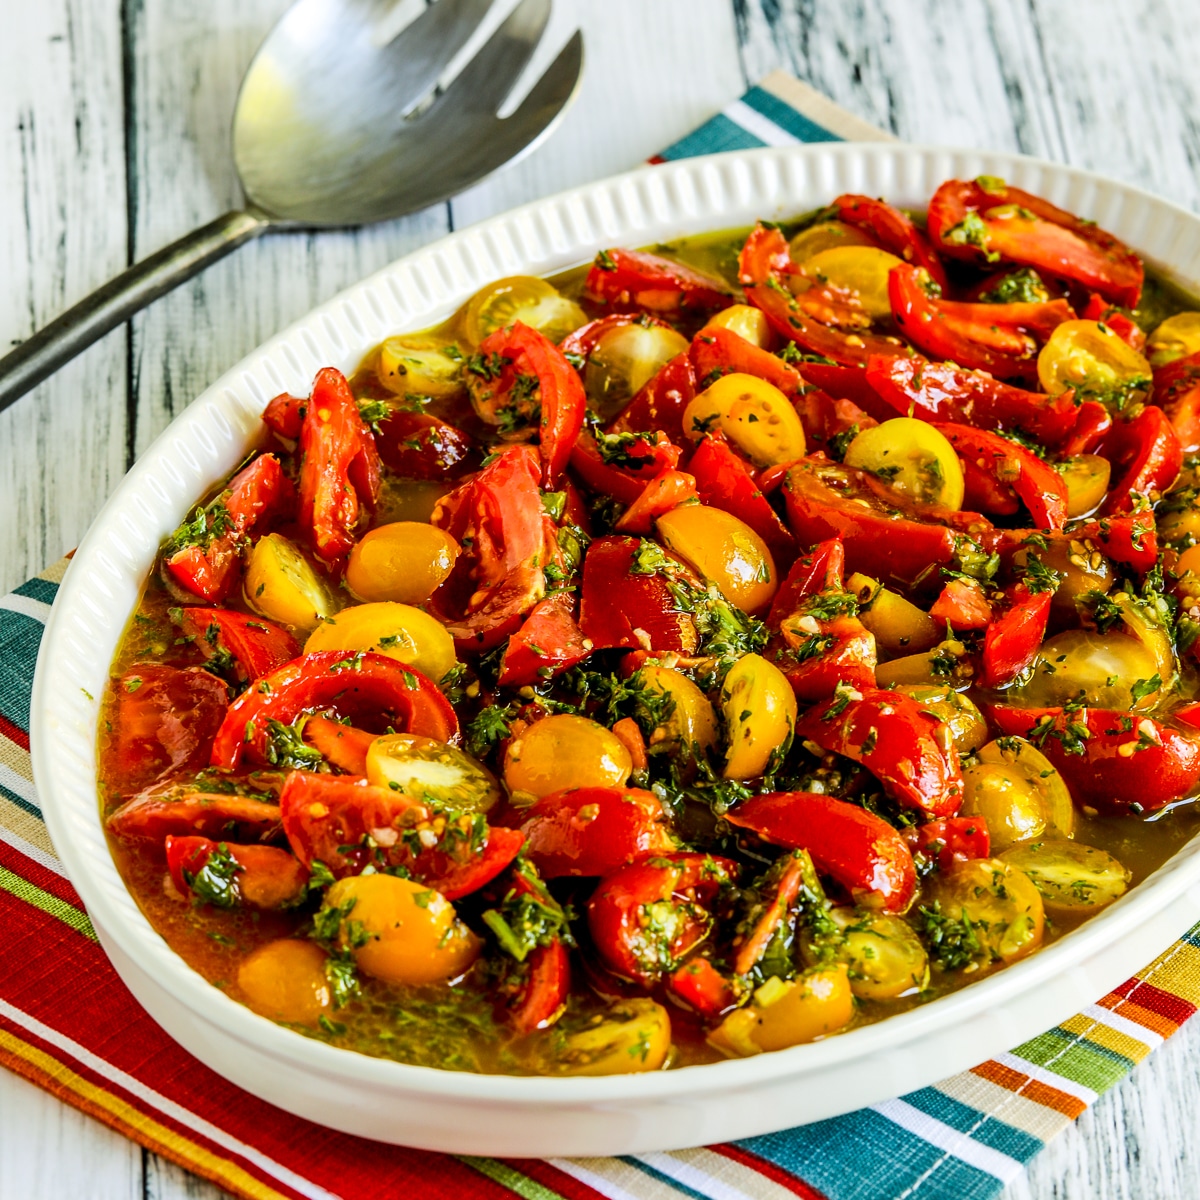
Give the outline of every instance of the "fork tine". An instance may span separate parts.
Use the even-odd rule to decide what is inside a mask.
[[[468,41],[492,7],[496,0],[438,0],[380,48],[381,56],[392,61],[389,72],[396,82],[392,84],[404,98],[404,112],[410,111],[431,92],[445,68]]]
[[[438,99],[434,107],[464,104],[476,112],[483,110],[494,112],[504,100],[536,49],[550,16],[552,0],[522,0]]]

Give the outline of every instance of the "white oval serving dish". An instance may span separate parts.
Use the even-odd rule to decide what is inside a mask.
[[[825,144],[741,152],[651,167],[551,197],[446,237],[354,286],[265,344],[201,395],[142,456],[96,519],[67,572],[42,641],[32,700],[33,769],[50,834],[118,972],[149,1013],[183,1046],[234,1083],[282,1108],[332,1127],[388,1142],[466,1154],[524,1156],[606,1155],[676,1148],[751,1136],[836,1115],[937,1081],[1020,1043],[1083,1008],[1151,960],[1200,916],[1200,838],[1111,908],[1034,957],[915,1011],[814,1044],[754,1058],[649,1075],[560,1079],[481,1076],[408,1066],[332,1048],[262,1019],[202,980],[151,928],[117,874],[101,828],[96,787],[98,706],[117,645],[161,542],[207,489],[237,466],[252,442],[266,401],[283,390],[306,395],[317,368],[332,364],[348,372],[385,335],[439,322],[481,285],[514,272],[546,274],[586,261],[605,245],[638,246],[805,212],[844,192],[861,192],[920,208],[945,178],[997,174],[1111,230],[1183,285],[1200,292],[1200,218],[1140,190],[1057,165],[1009,155],[891,145]]]

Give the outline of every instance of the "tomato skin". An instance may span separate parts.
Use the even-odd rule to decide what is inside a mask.
[[[1160,408],[1148,404],[1134,419],[1117,426],[1104,448],[1115,468],[1123,466],[1124,470],[1111,486],[1109,495],[1102,508],[1102,515],[1111,516],[1130,512],[1136,498],[1153,497],[1167,490],[1179,475],[1183,461],[1183,452],[1179,438],[1167,414]]]
[[[434,888],[451,901],[478,890],[507,868],[522,848],[525,839],[517,830],[485,826],[486,840],[476,847],[459,838],[448,839],[449,848],[444,850],[438,840],[414,853],[403,834],[427,823],[434,814],[430,808],[398,792],[369,785],[364,779],[293,771],[288,775],[279,799],[284,832],[297,859],[309,869],[314,861],[321,861],[337,879],[358,874],[375,861],[391,867],[404,867],[413,877]],[[369,834],[375,845],[370,850],[365,843]]]
[[[955,862],[978,858],[989,858],[991,853],[990,836],[985,821],[979,816],[941,818],[911,827],[903,833],[911,846],[914,854],[921,854],[934,859],[941,870],[948,870]]]
[[[166,777],[200,769],[206,764],[213,741],[225,719],[228,706],[228,690],[223,682],[201,668],[182,669],[156,664],[130,669],[114,686],[113,742],[108,761],[108,781],[120,795],[129,796]]]
[[[582,428],[586,409],[586,397],[581,379],[558,347],[541,333],[517,320],[511,326],[499,330],[485,338],[479,347],[480,354],[487,358],[497,356],[506,363],[497,381],[496,394],[506,393],[521,375],[537,378],[540,401],[539,450],[543,466],[541,482],[547,490],[554,487],[566,466],[573,446]]]
[[[640,390],[625,409],[615,418],[610,427],[610,432],[642,432],[659,431],[672,442],[681,443],[685,440],[682,429],[682,415],[697,393],[696,376],[688,353],[684,351],[664,365]]]
[[[269,402],[262,416],[263,422],[278,436],[291,440],[297,440],[300,436],[305,412],[308,402],[307,398],[294,396],[287,393],[281,393]]]
[[[352,717],[360,713],[376,723],[402,723],[403,731],[448,741],[458,736],[458,721],[453,709],[434,683],[415,669],[388,656],[372,652],[355,655],[331,649],[303,655],[263,677],[259,685],[242,694],[229,708],[212,745],[210,764],[230,770],[237,767],[246,753],[255,763],[266,764],[266,723],[273,718],[289,725],[303,712],[331,708]]]
[[[678,609],[665,580],[655,575],[634,574],[633,570],[640,545],[640,539],[612,536],[598,539],[591,544],[584,560],[579,623],[584,636],[596,650],[617,648],[691,653],[698,644],[693,618]],[[635,631],[641,631],[651,643],[647,646]]]
[[[1043,341],[1058,324],[1074,318],[1074,313],[1065,300],[1028,304],[979,304],[933,299],[923,289],[917,268],[905,265],[894,267],[889,276],[889,293],[896,325],[915,345],[935,359],[948,359],[962,367],[986,371],[996,377],[1037,380],[1036,352],[1039,338]]]
[[[197,645],[206,652],[224,649],[234,656],[239,666],[239,678],[253,680],[300,655],[300,645],[287,629],[261,618],[222,608],[189,607],[182,610],[182,630],[194,638]],[[212,641],[207,632],[215,626],[217,631]]]
[[[1138,304],[1144,275],[1141,260],[1115,237],[1035,195],[1016,188],[1000,186],[985,191],[976,181],[949,180],[939,187],[929,203],[927,220],[930,238],[942,254],[978,262],[984,260],[984,248],[969,244],[955,244],[946,237],[971,214],[975,214],[986,229],[987,249],[1001,258],[1083,284],[1113,303],[1132,308]],[[989,218],[988,213],[994,208],[1014,205],[1033,214],[1033,220],[1022,217]]]
[[[1166,413],[1175,431],[1184,454],[1191,454],[1200,449],[1200,353],[1195,353],[1175,360],[1155,369],[1153,375],[1153,399]]]
[[[193,876],[202,869],[214,851],[223,846],[241,869],[235,880],[240,902],[254,908],[271,909],[284,908],[295,902],[305,893],[310,873],[291,853],[277,847],[261,845],[240,845],[223,841],[219,843],[204,837],[183,837],[168,835],[164,841],[168,870],[176,889],[185,897],[192,893],[184,872]]]
[[[955,631],[978,630],[987,628],[993,617],[992,608],[979,584],[961,579],[950,579],[944,586],[941,593],[930,609],[930,615],[935,621],[948,623]]]
[[[845,548],[840,536],[817,543],[795,561],[774,597],[767,619],[768,627],[776,629],[783,620],[798,610],[803,600],[825,591],[839,591],[843,588],[845,564]]]
[[[674,853],[636,862],[617,869],[604,878],[587,905],[589,930],[599,956],[610,971],[623,978],[650,986],[707,935],[712,920],[706,911],[722,885],[736,879],[738,866],[729,860],[699,853]],[[679,918],[676,933],[669,944],[646,946],[642,918],[645,907],[669,903]]]
[[[615,528],[617,532],[649,535],[652,531],[656,520],[680,505],[698,499],[695,478],[690,474],[675,470],[670,470],[662,473],[649,482],[638,497],[616,523]]]
[[[1064,458],[1095,452],[1113,427],[1113,418],[1104,405],[1096,401],[1084,401],[1078,408],[1075,424],[1068,436],[1058,447],[1058,454]]]
[[[592,433],[584,431],[577,440],[571,454],[571,465],[585,484],[593,491],[609,496],[626,506],[634,504],[651,481],[664,471],[675,469],[683,452],[658,431],[623,448],[625,457],[638,465],[618,466],[604,462]]]
[[[276,518],[290,514],[295,503],[295,489],[284,473],[279,461],[274,455],[264,454],[257,458],[232,479],[222,498],[233,526],[226,534],[213,538],[207,549],[191,546],[176,552],[166,560],[164,567],[177,584],[210,603],[221,602],[237,581],[240,562],[239,540]]]
[[[667,979],[667,987],[672,997],[703,1018],[710,1019],[718,1017],[737,1003],[737,996],[730,981],[717,970],[709,959],[697,955],[671,973]]]
[[[733,295],[721,281],[682,264],[649,253],[619,249],[611,249],[604,252],[590,269],[585,281],[584,292],[588,299],[613,309],[633,309],[678,316],[683,311],[722,309],[733,302]]]
[[[1076,425],[1078,413],[1071,390],[1053,397],[1011,386],[987,374],[904,356],[871,356],[866,369],[866,383],[900,415],[915,415],[933,423],[948,421],[988,430],[1017,428],[1051,447],[1062,441]]]
[[[770,383],[794,401],[805,390],[805,383],[799,371],[768,351],[755,345],[731,330],[720,328],[704,329],[693,338],[689,354],[698,384],[696,389],[701,391],[717,377],[733,373],[749,374]]]
[[[429,522],[450,534],[460,546],[470,547],[459,555],[452,574],[431,597],[430,608],[446,626],[460,652],[482,652],[492,648],[520,627],[521,619],[545,594],[544,564],[553,560],[558,548],[549,535],[538,488],[541,473],[536,452],[529,446],[512,446],[500,452],[493,461],[438,502]]]
[[[1053,591],[1031,593],[1023,582],[1007,589],[1008,608],[987,626],[981,658],[980,684],[985,687],[999,687],[1012,681],[1033,662],[1044,639],[1053,597]]]
[[[1059,771],[1077,803],[1089,805],[1103,813],[1153,812],[1188,794],[1200,779],[1200,740],[1152,718],[1099,709],[1085,709],[1069,713],[1062,708],[1024,709],[996,704],[988,714],[1001,732],[1030,738]],[[1083,753],[1067,753],[1060,737],[1074,723],[1087,729],[1088,737],[1081,739]],[[1151,735],[1143,739],[1143,729]]]
[[[616,313],[591,321],[570,333],[557,346],[564,356],[573,355],[586,359],[595,349],[605,334],[613,330],[635,324],[646,324],[668,329],[673,327],[658,318],[633,312],[627,313]]]
[[[756,924],[737,948],[733,969],[736,975],[747,975],[759,963],[779,928],[791,914],[804,882],[808,863],[803,855],[793,855],[784,865],[782,871],[774,882],[774,892]],[[770,824],[769,816],[764,823]]]
[[[790,468],[784,486],[789,525],[800,542],[810,544],[838,537],[844,540],[847,568],[912,583],[924,574],[932,564],[950,566],[955,556],[955,532],[943,524],[916,520],[883,511],[878,507],[858,504],[844,492],[829,486],[822,477],[832,465],[816,455]],[[839,467],[838,475],[850,477],[859,496],[871,496],[870,485],[861,472]]]
[[[949,736],[939,729],[941,722],[923,710],[918,702],[905,694],[877,689],[862,689],[861,698],[844,705],[842,696],[808,710],[796,723],[796,738],[808,738],[826,750],[843,755],[859,763],[879,779],[885,791],[902,805],[938,817],[954,815],[963,801],[963,784],[958,754]]]
[[[1128,516],[1074,521],[1068,530],[1040,532],[1033,530],[1002,530],[998,547],[1002,553],[1008,553],[1021,547],[1027,538],[1034,534],[1051,542],[1068,541],[1074,539],[1088,539],[1097,543],[1109,559],[1132,568],[1142,574],[1152,570],[1157,561],[1158,541],[1153,513],[1139,513]]]
[[[828,874],[852,892],[869,893],[888,911],[903,911],[910,903],[916,888],[916,874],[911,853],[902,835],[880,817],[856,805],[825,795],[803,792],[781,792],[755,796],[743,801],[724,818],[738,827],[751,829],[765,840],[794,849],[807,850],[819,872]]]
[[[538,684],[559,674],[589,657],[593,650],[573,617],[573,601],[570,594],[559,592],[538,602],[531,611],[518,631],[511,636],[503,654],[498,682],[500,686],[515,687]]]
[[[519,1036],[547,1027],[554,1022],[566,1003],[570,988],[570,962],[569,953],[560,940],[556,938],[545,945],[536,947],[530,954],[525,965],[525,979],[520,990],[509,1005],[505,1015],[508,1023]]]
[[[670,853],[678,848],[659,799],[652,792],[631,788],[584,787],[553,793],[540,799],[530,810],[521,828],[526,840],[527,854],[544,879],[566,876],[603,876],[643,855]]]
[[[791,561],[796,551],[795,540],[766,499],[747,465],[729,446],[722,433],[709,433],[700,441],[688,463],[688,470],[695,481],[697,493],[702,503],[729,513],[745,523],[766,543],[778,565],[783,566]]]
[[[924,268],[943,291],[948,290],[948,282],[939,257],[928,239],[904,212],[881,200],[858,194],[844,194],[832,201],[841,221],[869,232],[885,250],[918,267]]]
[[[334,563],[349,553],[363,509],[374,511],[380,491],[380,463],[373,436],[362,419],[346,378],[337,369],[326,367],[317,373],[301,430],[300,440],[299,523],[308,531],[314,550],[322,559]]]
[[[864,366],[871,353],[893,354],[899,350],[899,342],[867,332],[847,335],[820,323],[802,311],[786,286],[786,278],[797,270],[790,257],[787,241],[779,230],[759,224],[747,239],[739,257],[739,281],[745,289],[748,302],[762,310],[777,333],[805,349],[845,366]]]
[[[432,480],[446,478],[458,478],[475,468],[479,457],[474,440],[457,427],[425,413],[397,410],[379,422],[379,433],[375,439],[381,461],[398,475],[410,479]]]
[[[1138,324],[1118,309],[1111,306],[1098,293],[1092,292],[1087,303],[1079,315],[1080,319],[1100,321],[1105,324],[1133,349],[1141,353],[1146,345],[1147,335]]]
[[[366,758],[369,747],[378,735],[313,714],[305,722],[303,729],[304,741],[318,750],[330,764],[351,775],[361,776],[366,774]]]
[[[1067,518],[1067,492],[1062,476],[1049,465],[1024,447],[1002,436],[963,425],[938,423],[934,426],[947,437],[962,460],[978,466],[998,483],[1010,486],[1029,511],[1037,529],[1061,530]]]
[[[265,835],[280,824],[280,809],[277,804],[229,793],[207,793],[197,790],[180,795],[164,796],[149,790],[130,799],[107,818],[106,824],[113,835],[128,841],[148,840],[160,844],[169,835],[182,837],[196,835],[217,838],[224,836],[233,828],[242,837]]]

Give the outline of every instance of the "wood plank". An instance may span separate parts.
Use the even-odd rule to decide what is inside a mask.
[[[0,291],[0,350],[16,344],[126,265],[120,25],[116,0],[42,0],[8,11],[0,51],[4,119],[0,132],[0,262],[5,286]],[[0,442],[13,465],[0,475],[0,590],[8,591],[74,545],[124,471],[125,340],[117,332],[0,416]]]

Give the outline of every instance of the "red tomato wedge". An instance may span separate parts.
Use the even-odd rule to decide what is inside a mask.
[[[252,680],[271,671],[300,654],[300,647],[295,638],[284,628],[262,618],[220,608],[204,607],[190,607],[182,610],[181,627],[211,659],[223,652],[234,657],[240,680]]]
[[[732,293],[723,282],[685,265],[650,253],[617,249],[600,252],[588,273],[584,287],[586,298],[614,309],[630,308],[676,316],[685,310],[712,310],[726,307],[733,302]]]
[[[164,841],[168,870],[179,893],[216,903],[218,907],[246,906],[266,910],[287,908],[302,898],[308,885],[309,871],[291,853],[278,847],[217,842],[205,837],[180,837],[168,835]],[[197,892],[194,886],[215,852],[224,852],[237,868],[225,887],[223,873],[214,877],[216,887],[210,886]]]
[[[584,636],[573,615],[574,601],[569,593],[560,592],[540,601],[532,610],[519,630],[511,636],[503,654],[498,682],[500,686],[513,687],[540,684],[588,658],[592,651],[592,645]]]

